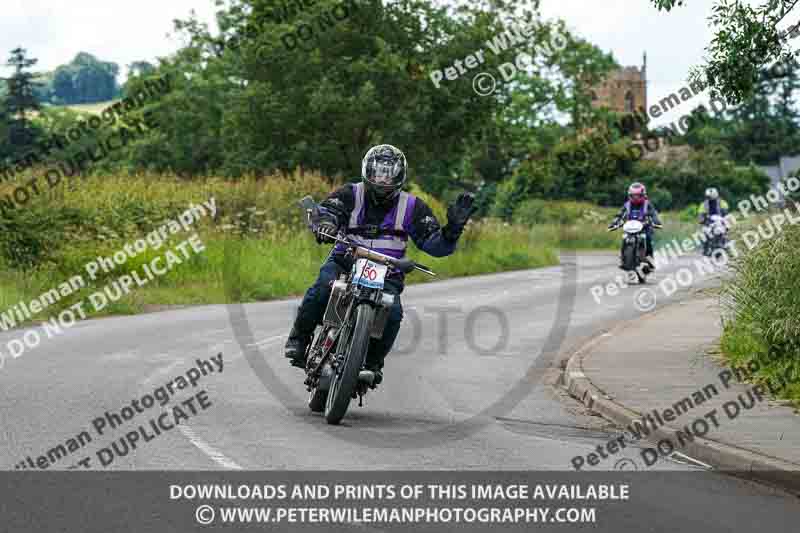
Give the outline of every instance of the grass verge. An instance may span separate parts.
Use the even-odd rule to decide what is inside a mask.
[[[772,238],[763,240],[751,250],[741,254],[733,263],[734,276],[723,288],[722,295],[726,316],[721,344],[722,351],[731,365],[751,369],[753,380],[758,383],[772,384],[779,397],[791,400],[800,407],[800,297],[800,293],[797,289],[797,273],[800,268],[800,226],[787,226]]]

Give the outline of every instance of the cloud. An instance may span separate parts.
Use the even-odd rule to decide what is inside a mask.
[[[4,64],[9,51],[19,46],[27,49],[30,56],[39,59],[36,70],[50,70],[73,59],[78,52],[88,52],[102,60],[117,62],[123,69],[133,61],[142,60],[155,61],[156,57],[172,54],[182,45],[177,37],[167,37],[173,30],[173,19],[186,19],[191,11],[195,10],[200,20],[208,23],[215,29],[213,1],[183,0],[140,0],[134,1],[81,0],[75,3],[64,0],[3,0],[3,15],[0,22],[0,61]],[[7,74],[7,69],[3,68],[3,74]]]

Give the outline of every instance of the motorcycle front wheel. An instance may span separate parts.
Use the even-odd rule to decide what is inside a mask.
[[[623,266],[625,271],[635,271],[637,264],[637,250],[635,246],[628,243],[626,243],[623,248],[622,253],[622,260]]]
[[[365,358],[370,339],[370,330],[374,313],[373,308],[367,304],[361,304],[355,311],[355,316],[350,331],[350,338],[346,349],[344,361],[340,364],[332,380],[325,407],[325,417],[328,424],[337,425],[345,415],[358,381],[358,376]]]

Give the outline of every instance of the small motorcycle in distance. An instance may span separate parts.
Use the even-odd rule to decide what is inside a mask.
[[[708,257],[712,256],[716,250],[725,248],[727,244],[727,226],[724,219],[721,215],[714,214],[710,216],[709,221],[704,229],[706,236],[703,246],[703,254]]]
[[[629,220],[623,224],[618,224],[609,228],[609,231],[614,231],[622,227],[623,231],[623,241],[621,249],[621,268],[628,273],[632,278],[634,272],[639,283],[645,283],[647,275],[651,272],[651,266],[645,261],[646,255],[646,243],[645,224],[637,220]],[[652,224],[653,228],[659,229],[663,226],[656,224]]]
[[[310,394],[308,405],[312,412],[323,412],[327,422],[334,425],[342,420],[352,399],[359,398],[359,406],[363,405],[363,398],[369,388],[374,388],[374,373],[364,368],[370,338],[381,338],[395,296],[383,291],[385,278],[391,267],[405,273],[417,270],[432,276],[437,275],[425,266],[405,258],[398,259],[375,251],[342,235],[322,234],[327,237],[347,247],[347,254],[354,262],[352,270],[333,282],[331,293],[324,316],[322,326],[306,351],[306,377],[305,384]],[[316,233],[319,223],[319,207],[309,195],[299,202],[306,212],[309,228]]]

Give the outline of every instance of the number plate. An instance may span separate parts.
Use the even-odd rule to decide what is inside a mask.
[[[354,266],[354,283],[365,287],[381,289],[384,287],[384,280],[389,267],[362,258],[357,260]]]

